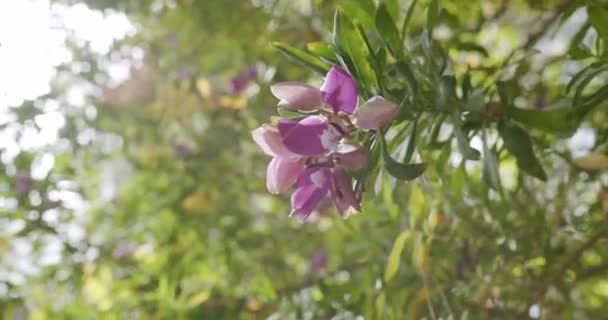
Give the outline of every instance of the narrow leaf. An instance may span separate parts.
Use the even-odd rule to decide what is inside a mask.
[[[539,179],[545,181],[547,178],[546,174],[539,161],[535,156],[531,140],[528,134],[523,129],[518,126],[508,122],[502,122],[498,125],[499,133],[503,139],[505,148],[516,158],[518,167],[522,170]]]
[[[402,252],[406,244],[411,237],[409,230],[404,230],[399,234],[395,240],[391,251],[388,259],[384,274],[384,279],[386,283],[393,279],[397,272],[399,267]]]
[[[338,60],[336,58],[336,54],[334,46],[330,43],[324,42],[312,42],[307,44],[307,50],[316,55],[333,63],[338,63]]]
[[[385,42],[391,53],[396,59],[403,57],[403,43],[399,34],[399,32],[395,24],[394,20],[391,16],[386,7],[382,2],[376,11],[375,20],[375,26]]]
[[[426,168],[426,163],[403,164],[398,162],[391,157],[387,149],[386,143],[383,137],[379,136],[381,143],[384,165],[385,168],[390,175],[400,180],[413,180],[423,174]]]
[[[317,58],[302,50],[295,48],[283,43],[275,42],[271,44],[289,58],[299,63],[320,73],[324,74],[328,72],[331,66],[328,65],[318,58]]]

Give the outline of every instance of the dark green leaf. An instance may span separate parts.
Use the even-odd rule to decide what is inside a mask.
[[[608,41],[608,8],[603,7],[599,5],[588,5],[587,10],[589,16],[589,20],[598,33],[598,35],[606,41]]]
[[[432,31],[437,24],[439,19],[440,9],[438,2],[438,0],[431,0],[428,7],[427,12],[427,28],[429,31],[429,38],[431,35]]]
[[[565,107],[546,110],[542,110],[522,109],[513,107],[508,109],[508,115],[513,119],[526,126],[544,131],[550,133],[565,135],[571,135],[577,128],[582,118],[581,113],[583,109],[577,110],[570,107]]]
[[[517,164],[519,168],[533,176],[545,181],[547,178],[546,174],[539,161],[535,156],[531,140],[528,134],[523,129],[518,126],[508,122],[502,122],[498,124],[499,133],[503,139],[505,148],[517,159]]]
[[[417,131],[417,118],[413,123],[411,130],[411,133],[409,137],[406,152],[404,157],[404,161],[405,163],[409,163],[413,155],[414,151],[416,147]]]
[[[382,37],[390,51],[393,56],[398,59],[403,57],[403,43],[398,30],[393,19],[384,4],[380,4],[376,12],[375,19],[375,24],[378,31]]]
[[[578,106],[580,98],[584,90],[591,81],[598,75],[603,72],[604,72],[608,71],[608,64],[605,64],[588,72],[586,76],[581,80],[575,92],[574,100],[573,103],[574,107]]]
[[[320,73],[324,74],[328,72],[331,67],[325,63],[321,60],[311,55],[304,51],[279,42],[275,42],[271,44],[281,52],[291,59],[295,61]]]
[[[416,5],[418,0],[413,0],[407,11],[405,18],[403,22],[401,30],[401,34],[402,38],[405,38],[406,36],[408,26],[414,11]]]
[[[518,88],[516,80],[509,80],[507,81],[497,81],[496,83],[497,91],[499,95],[501,101],[504,106],[511,106],[517,93]]]
[[[438,90],[435,102],[437,107],[446,109],[448,106],[449,100],[454,94],[455,78],[452,76],[442,76],[439,83]]]
[[[497,191],[501,191],[501,185],[499,173],[499,165],[497,157],[495,150],[489,148],[488,143],[486,137],[485,131],[482,132],[483,152],[483,178],[486,183],[493,189]]]
[[[384,161],[384,166],[388,173],[392,176],[400,180],[411,180],[415,179],[424,173],[427,164],[421,163],[407,164],[403,164],[396,161],[391,157],[387,149],[386,143],[380,134],[379,138],[381,142],[382,152],[383,157]]]

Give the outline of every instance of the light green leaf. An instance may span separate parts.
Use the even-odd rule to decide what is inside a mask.
[[[295,48],[283,43],[275,42],[271,44],[277,48],[280,52],[284,54],[289,58],[307,67],[312,69],[317,72],[324,74],[328,72],[331,67],[318,58],[313,56],[306,52],[302,50]]]
[[[388,282],[393,279],[397,272],[400,264],[401,256],[403,250],[406,244],[411,237],[411,232],[408,230],[404,230],[399,234],[395,240],[391,251],[389,255],[384,274],[384,281]]]

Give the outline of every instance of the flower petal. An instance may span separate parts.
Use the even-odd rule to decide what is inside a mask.
[[[266,154],[273,157],[280,157],[294,159],[298,157],[287,149],[283,143],[283,140],[278,128],[270,125],[265,124],[260,127],[252,131],[252,135],[253,139],[256,143],[262,150]]]
[[[361,146],[357,145],[349,144],[341,144],[333,154],[334,158],[338,161],[338,163],[348,170],[352,171],[356,171],[361,170],[367,167],[369,160],[369,155],[366,149]]]
[[[328,122],[324,117],[318,116],[308,116],[294,126],[291,122],[279,123],[279,131],[283,137],[283,142],[287,149],[292,152],[300,155],[309,156],[320,155],[335,147],[341,138],[339,132],[332,126]]]
[[[313,167],[304,170],[298,179],[297,187],[291,197],[292,211],[290,215],[294,215],[305,220],[317,206],[322,199],[327,195],[331,184],[330,178],[331,174],[329,169],[324,167]]]
[[[274,157],[268,165],[267,174],[267,187],[270,193],[275,194],[286,192],[296,181],[299,175],[304,171],[305,167],[303,163],[299,161],[292,161],[288,159]]]
[[[310,111],[318,109],[321,104],[321,93],[319,89],[303,83],[295,82],[282,82],[271,85],[271,90],[274,96],[280,99],[278,106],[301,111]]]
[[[355,125],[359,128],[369,130],[376,130],[387,124],[393,120],[398,116],[399,112],[397,105],[379,96],[374,96],[357,109],[357,113],[355,116]]]
[[[324,102],[333,107],[334,112],[342,111],[351,116],[355,111],[357,103],[357,90],[355,82],[352,78],[346,71],[339,67],[332,67],[326,76],[325,82],[321,88],[321,97]]]
[[[278,130],[281,136],[285,136],[289,130],[293,128],[298,125],[298,121],[286,118],[282,118],[278,120],[277,125]]]
[[[360,206],[360,202],[356,197],[351,185],[350,179],[342,168],[334,168],[332,172],[331,187],[331,199],[339,213],[345,219],[350,213],[361,210]]]

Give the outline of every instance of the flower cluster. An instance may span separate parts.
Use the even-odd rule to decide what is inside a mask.
[[[333,67],[327,74],[324,83],[320,89],[306,84],[295,82],[282,82],[271,85],[271,91],[280,101],[278,106],[300,112],[304,116],[298,121],[287,118],[281,118],[272,125],[264,124],[252,132],[253,138],[265,154],[273,157],[267,169],[267,188],[271,193],[276,194],[287,192],[295,185],[295,189],[291,196],[292,214],[302,219],[306,219],[328,193],[336,208],[344,218],[354,211],[360,211],[361,195],[354,192],[349,173],[367,168],[369,155],[366,149],[352,141],[352,130],[376,130],[393,120],[398,114],[398,107],[394,104],[377,95],[358,107],[358,96],[356,84],[350,75],[340,67]]]

